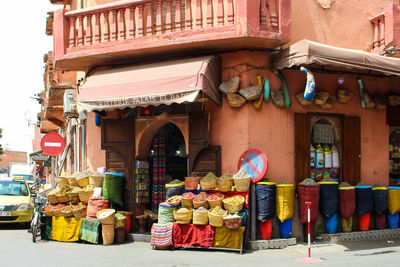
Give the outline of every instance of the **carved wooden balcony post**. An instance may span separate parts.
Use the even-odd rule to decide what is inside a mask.
[[[163,30],[163,25],[162,8],[162,1],[160,0],[158,0],[156,4],[156,32],[157,34],[161,34]]]
[[[125,40],[126,38],[126,33],[125,16],[125,8],[121,9],[119,9],[119,24],[118,22],[119,36],[120,40]]]
[[[144,34],[144,5],[140,5],[138,8],[138,37],[142,37]]]
[[[95,18],[94,35],[94,43],[100,43],[101,40],[100,35],[101,37],[100,22],[100,13],[98,12],[96,13],[95,14]]]
[[[373,49],[377,49],[379,46],[379,35],[380,37],[379,31],[379,27],[378,20],[376,20],[372,23],[374,23],[374,34],[373,45]]]
[[[213,27],[214,22],[213,5],[213,0],[208,0],[207,3],[207,12],[206,16],[207,24],[208,27]]]
[[[191,4],[191,0],[186,0],[185,11],[185,22],[186,20],[185,27],[187,29],[191,29],[192,27],[192,15]]]
[[[75,45],[75,24],[76,18],[72,16],[69,19],[70,28],[69,35],[69,47],[74,47]]]
[[[152,14],[152,4],[150,1],[146,6],[146,36],[152,35],[153,31]]]
[[[103,16],[104,14],[104,40],[106,41],[110,41],[110,34],[109,23],[110,25],[109,20],[109,11],[104,11]]]
[[[380,48],[384,49],[385,45],[385,20],[384,16],[382,16],[379,21],[380,22],[379,33],[380,33],[379,40],[379,44]]]
[[[268,7],[269,12],[270,24],[272,27],[278,27],[277,7],[276,0],[268,0]]]
[[[202,8],[202,0],[197,0],[196,11],[196,27],[198,28],[202,28],[203,21]]]
[[[222,0],[218,0],[217,13],[217,22],[219,26],[220,26],[224,25],[224,1]]]
[[[175,27],[175,31],[179,30],[180,31],[183,25],[182,20],[182,12],[181,8],[182,8],[181,4],[181,0],[176,0],[175,3],[176,3],[175,14],[175,19],[174,23]]]
[[[118,10],[117,9],[113,9],[111,12],[112,16],[111,29],[111,41],[116,41],[117,39],[118,34],[117,21],[117,14]]]
[[[78,16],[78,46],[82,46],[84,43],[83,30],[84,32],[83,20],[83,16]]]
[[[234,5],[233,0],[228,0],[227,7],[227,16],[228,24],[233,24],[234,22],[234,18],[235,20],[234,15],[235,17],[234,10]]]
[[[260,25],[265,25],[269,24],[267,22],[267,12],[268,14],[267,7],[267,0],[261,0],[260,3]]]
[[[129,9],[130,16],[129,17],[129,38],[134,38],[135,36],[135,26],[136,28],[135,21],[135,6],[131,6]]]
[[[165,24],[167,34],[168,33],[172,31],[172,4],[171,0],[167,0],[166,3],[166,19]]]
[[[87,24],[86,29],[86,44],[92,44],[92,14],[88,14],[87,16],[86,14],[86,20]]]

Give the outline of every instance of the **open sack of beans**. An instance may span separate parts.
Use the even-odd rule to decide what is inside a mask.
[[[308,222],[308,210],[306,202],[311,202],[310,211],[311,213],[310,220],[315,222],[318,218],[319,211],[320,185],[318,184],[312,179],[307,178],[297,185],[297,189],[299,205],[299,216],[300,222],[304,224]]]

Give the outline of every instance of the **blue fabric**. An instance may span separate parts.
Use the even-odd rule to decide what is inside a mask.
[[[108,175],[121,177],[125,177],[125,175],[121,173],[107,172],[105,172],[105,175]]]
[[[272,185],[258,184],[256,185],[257,207],[258,217],[257,217],[259,221],[264,222],[269,220],[273,218],[275,214],[276,198],[276,185],[274,184]]]
[[[356,211],[358,215],[362,215],[373,211],[373,194],[372,189],[369,185],[369,187],[357,187],[356,185]]]
[[[362,189],[371,188],[373,187],[368,185],[366,186],[355,186],[356,189]]]
[[[324,183],[320,184],[320,203],[319,208],[322,215],[326,218],[328,218],[339,211],[339,192],[338,185],[336,184],[322,184]]]
[[[244,209],[237,214],[242,217],[242,221],[241,226],[246,226],[247,222],[247,219],[249,215],[249,211],[246,209]]]
[[[386,188],[389,190],[392,189],[399,190],[400,188],[400,187],[396,186],[391,186]]]

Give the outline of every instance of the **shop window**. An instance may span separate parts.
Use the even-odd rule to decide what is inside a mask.
[[[324,175],[336,179],[340,182],[344,181],[354,185],[360,181],[360,162],[361,145],[360,140],[361,136],[360,127],[360,118],[340,115],[322,114],[304,114],[296,113],[294,117],[295,145],[295,182],[299,183],[305,179],[313,176],[317,180],[322,179]],[[324,148],[332,153],[334,147],[338,154],[338,162],[335,162],[335,169],[329,165],[325,166],[325,161]],[[316,150],[319,144],[322,147],[323,159],[320,163],[321,165],[317,168],[315,167],[318,162],[314,161],[312,166],[311,151],[311,144]]]
[[[390,129],[389,146],[389,170],[390,184],[393,185],[399,182],[400,182],[400,127],[391,127]]]

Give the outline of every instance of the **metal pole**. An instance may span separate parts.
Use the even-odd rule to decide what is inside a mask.
[[[256,199],[255,188],[255,184],[253,183],[251,183],[251,193],[250,191],[251,197],[250,205],[251,223],[251,232],[250,230],[251,235],[250,237],[252,241],[255,241],[256,239]]]
[[[55,157],[53,156],[51,156],[51,183],[52,187],[55,187]]]
[[[311,202],[306,202],[305,204],[307,205],[308,223],[308,258],[311,258],[311,236],[310,221],[311,217],[310,212],[310,208]]]

